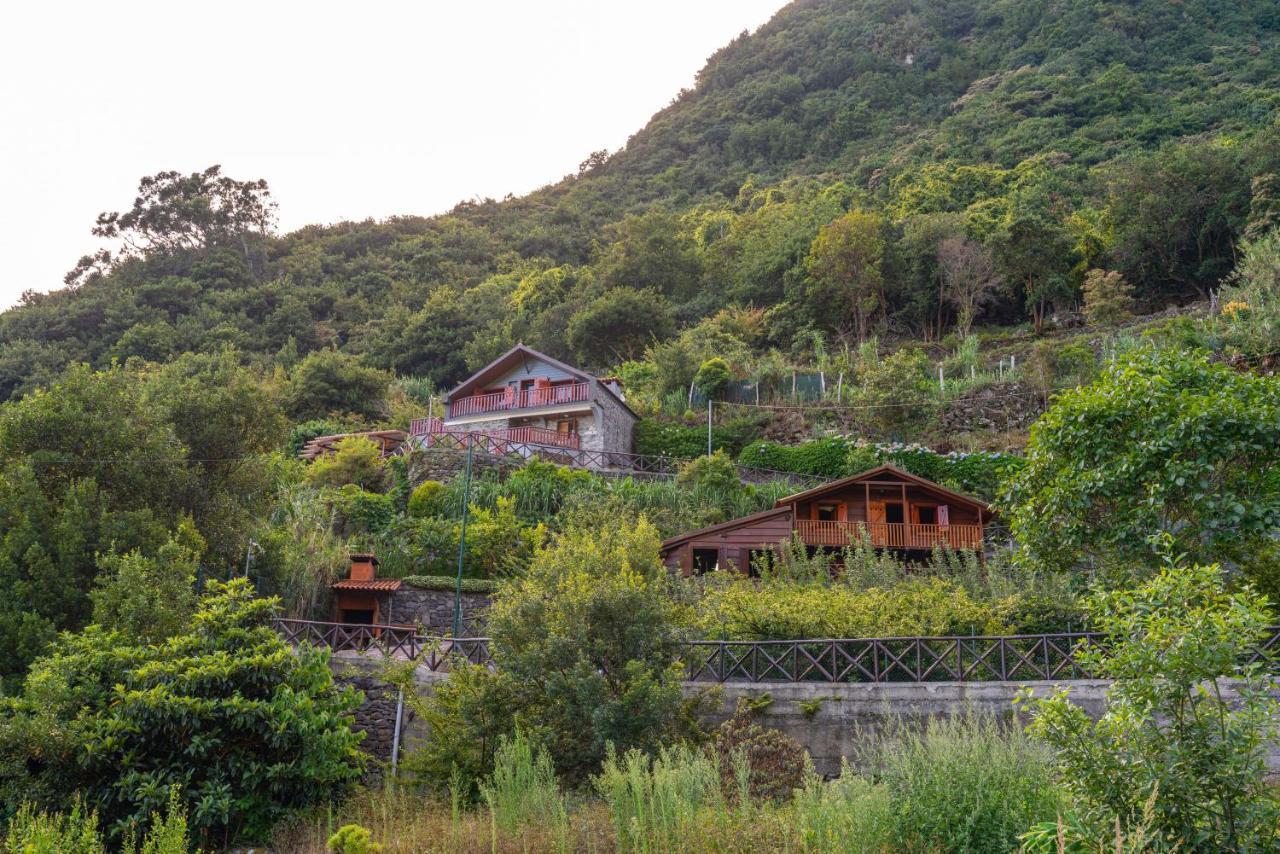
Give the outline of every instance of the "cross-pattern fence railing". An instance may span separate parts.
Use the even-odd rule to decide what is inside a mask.
[[[683,644],[682,653],[688,681],[701,682],[909,683],[1078,680],[1092,678],[1077,658],[1083,648],[1106,644],[1103,634],[1080,632],[1036,635],[753,641],[694,641]],[[350,625],[279,619],[276,626],[289,643],[306,642],[340,652],[378,653],[388,657],[419,661],[433,671],[445,671],[460,657],[474,664],[493,666],[488,638],[452,638],[421,635],[409,627]],[[1249,661],[1270,660],[1280,649],[1280,627],[1270,628],[1267,640],[1250,654]]]

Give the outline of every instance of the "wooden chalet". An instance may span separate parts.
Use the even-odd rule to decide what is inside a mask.
[[[981,552],[984,544],[984,530],[993,515],[988,504],[888,464],[781,499],[772,509],[673,537],[662,544],[663,563],[689,576],[731,566],[748,573],[756,553],[776,550],[796,534],[812,549],[835,551],[864,536],[873,547],[890,549],[919,559],[939,545]]]
[[[519,343],[450,391],[444,397],[444,419],[428,418],[413,421],[410,432],[415,443],[422,447],[477,447],[493,453],[550,454],[552,459],[568,464],[596,468],[609,467],[608,454],[630,454],[635,413],[626,405],[620,381],[614,377],[598,377]]]

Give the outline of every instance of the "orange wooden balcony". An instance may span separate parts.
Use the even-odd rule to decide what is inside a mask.
[[[983,527],[975,524],[960,524],[878,523],[802,520],[795,522],[795,530],[807,545],[844,547],[858,537],[869,538],[871,545],[878,548],[917,549],[928,550],[940,545],[948,546],[953,549],[981,550],[983,543]]]
[[[578,434],[562,433],[548,429],[528,426],[471,431],[458,427],[447,427],[438,419],[415,419],[411,425],[411,436],[424,438],[428,448],[439,439],[448,444],[460,444],[462,448],[472,443],[478,447],[482,445],[498,448],[510,444],[537,445],[573,449],[580,448],[580,438]]]
[[[463,397],[451,402],[449,406],[449,418],[457,418],[481,414],[512,411],[587,402],[591,397],[591,383],[575,383],[564,385],[540,387],[521,390],[512,388],[502,392]]]

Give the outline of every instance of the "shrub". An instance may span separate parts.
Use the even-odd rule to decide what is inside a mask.
[[[1086,274],[1083,282],[1084,314],[1090,324],[1101,325],[1118,323],[1131,315],[1133,310],[1133,288],[1120,272],[1091,269]]]
[[[289,457],[297,457],[308,442],[317,437],[337,435],[350,431],[351,426],[339,422],[321,419],[314,419],[297,424],[291,428],[285,443],[285,450]]]
[[[338,796],[359,776],[364,761],[350,726],[360,697],[352,690],[335,688],[326,653],[306,646],[292,651],[269,624],[278,603],[255,597],[247,580],[239,579],[226,584],[212,580],[187,631],[157,645],[143,646],[132,639],[94,627],[60,639],[54,653],[36,663],[27,679],[21,696],[9,702],[0,718],[0,757],[26,756],[25,763],[0,762],[0,794],[49,791],[52,780],[64,799],[78,788],[100,809],[107,831],[118,841],[166,805],[169,787],[174,785],[202,844],[225,846],[239,839],[261,839],[286,812]]]
[[[812,441],[795,446],[788,446],[773,442],[761,441],[754,442],[743,449],[739,459],[743,465],[772,470],[811,474],[833,478],[844,476],[846,469],[846,463],[852,443],[843,437],[832,437]]]
[[[457,581],[455,576],[408,576],[403,579],[404,584],[424,590],[437,590],[454,591]],[[462,589],[464,593],[470,593],[485,594],[494,592],[497,588],[497,582],[491,579],[469,578],[463,577],[462,582]]]
[[[999,634],[1005,627],[995,605],[975,601],[957,583],[937,577],[912,579],[894,586],[856,590],[839,585],[827,586],[776,581],[757,586],[748,579],[734,579],[710,587],[698,609],[697,624],[710,639],[751,640],[827,638],[902,637],[942,635]]]
[[[379,854],[383,849],[381,845],[372,841],[372,835],[369,830],[357,824],[346,824],[339,828],[327,841],[327,847],[335,854]]]
[[[386,469],[383,463],[381,448],[376,442],[361,436],[348,436],[337,443],[333,453],[320,456],[307,467],[306,476],[309,483],[322,487],[340,487],[351,484],[366,490],[379,491],[385,487],[388,479]]]
[[[795,793],[794,806],[796,829],[803,851],[818,854],[861,854],[896,850],[897,845],[893,797],[885,786],[876,784],[858,775],[846,764],[838,778],[828,783],[811,773],[806,777],[803,787]]]
[[[1280,705],[1272,698],[1266,662],[1244,663],[1269,635],[1267,602],[1247,588],[1227,594],[1219,566],[1181,566],[1168,551],[1164,570],[1135,589],[1096,593],[1090,607],[1098,629],[1112,638],[1108,650],[1089,649],[1080,656],[1082,667],[1099,677],[1113,679],[1102,718],[1094,723],[1060,691],[1040,702],[1025,698],[1035,712],[1033,731],[1055,747],[1059,773],[1085,823],[1100,837],[1110,833],[1114,824],[1130,828],[1142,824],[1148,802],[1152,800],[1153,830],[1166,844],[1206,850],[1272,850],[1280,841],[1280,802],[1265,782],[1267,745],[1274,740]],[[1232,680],[1236,699],[1223,695],[1226,680]]]
[[[426,480],[414,489],[408,501],[407,510],[408,515],[415,518],[444,515],[448,513],[447,501],[448,489],[443,483],[433,480]]]
[[[332,493],[335,508],[340,519],[339,528],[347,534],[377,534],[387,529],[397,515],[395,505],[391,496],[379,493],[366,491],[354,484],[348,484]]]
[[[728,363],[720,357],[714,357],[702,363],[693,380],[695,386],[705,397],[713,398],[725,388],[732,378],[732,374]]]
[[[495,508],[491,510],[473,507],[466,531],[466,543],[464,555],[464,570],[468,575],[494,578],[518,575],[526,569],[545,539],[546,531],[542,525],[530,527],[522,523],[515,515],[513,500],[499,497]]]
[[[424,723],[427,731],[421,747],[407,754],[399,767],[411,781],[438,794],[447,794],[451,788],[457,796],[470,803],[480,796],[480,784],[493,774],[495,754],[502,738],[513,732],[517,686],[503,672],[495,673],[482,666],[456,662],[448,679],[437,683],[431,693],[424,696],[417,693],[411,667],[388,675],[405,690],[406,702]]]
[[[1050,568],[1064,570],[1126,562],[1149,567],[1151,533],[1169,532],[1177,539],[1177,548],[1202,561],[1225,557],[1247,562],[1280,524],[1280,444],[1275,442],[1275,424],[1280,423],[1280,384],[1269,378],[1239,373],[1225,365],[1211,363],[1206,355],[1143,349],[1114,362],[1092,386],[1061,393],[1054,405],[1032,428],[1025,465],[1010,481],[1000,504],[1026,556]]]
[[[138,550],[122,554],[115,552],[99,556],[98,565],[102,573],[90,594],[94,603],[94,623],[144,642],[157,642],[175,634],[188,625],[195,606],[194,584],[205,544],[191,519],[183,519],[176,532],[158,549],[155,558],[148,558]]]
[[[904,731],[882,741],[874,762],[893,805],[892,817],[897,845],[907,850],[942,851],[1016,851],[1019,835],[1036,822],[1056,818],[1062,804],[1047,749],[1015,727],[1002,727],[993,717],[968,714],[952,718],[931,719],[922,731]]]
[[[665,456],[683,459],[691,459],[704,455],[707,448],[707,432],[705,426],[687,426],[645,419],[636,423],[633,433],[633,444],[637,454],[651,456]],[[759,431],[754,421],[744,420],[721,426],[714,426],[712,430],[713,449],[721,449],[736,456],[748,440]]]
[[[722,778],[727,781],[733,779],[735,761],[745,760],[749,775],[747,789],[753,799],[780,802],[790,799],[793,793],[803,782],[809,759],[802,745],[793,738],[778,730],[764,728],[753,718],[751,708],[746,699],[740,699],[733,716],[722,724],[716,732],[715,745]]]
[[[514,502],[515,513],[523,520],[538,522],[550,520],[561,511],[570,494],[576,491],[588,489],[592,486],[592,477],[590,473],[535,459],[527,462],[509,476],[503,486],[505,492]]]
[[[29,803],[22,804],[9,822],[7,833],[0,840],[0,849],[15,854],[106,854],[108,848],[99,831],[97,812],[86,811],[78,798],[73,801],[68,814],[51,814],[35,810]],[[118,850],[123,854],[188,854],[190,849],[185,811],[175,788],[171,789],[166,815],[152,814],[146,835],[140,844],[133,833],[128,833]]]
[[[636,747],[653,750],[680,727],[679,639],[675,606],[667,592],[667,574],[658,557],[659,540],[655,529],[645,520],[616,519],[602,527],[565,530],[552,545],[539,551],[526,575],[500,588],[488,618],[495,660],[503,675],[524,688],[516,717],[531,738],[547,749],[561,774],[571,781],[579,781],[598,768],[610,743],[624,750]]]

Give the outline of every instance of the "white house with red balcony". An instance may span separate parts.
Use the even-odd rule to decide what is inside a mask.
[[[448,393],[444,400],[445,418],[415,420],[410,431],[416,444],[425,447],[473,447],[493,453],[543,457],[590,468],[626,467],[623,459],[631,454],[633,427],[638,416],[626,405],[621,384],[617,379],[596,377],[519,343]]]

